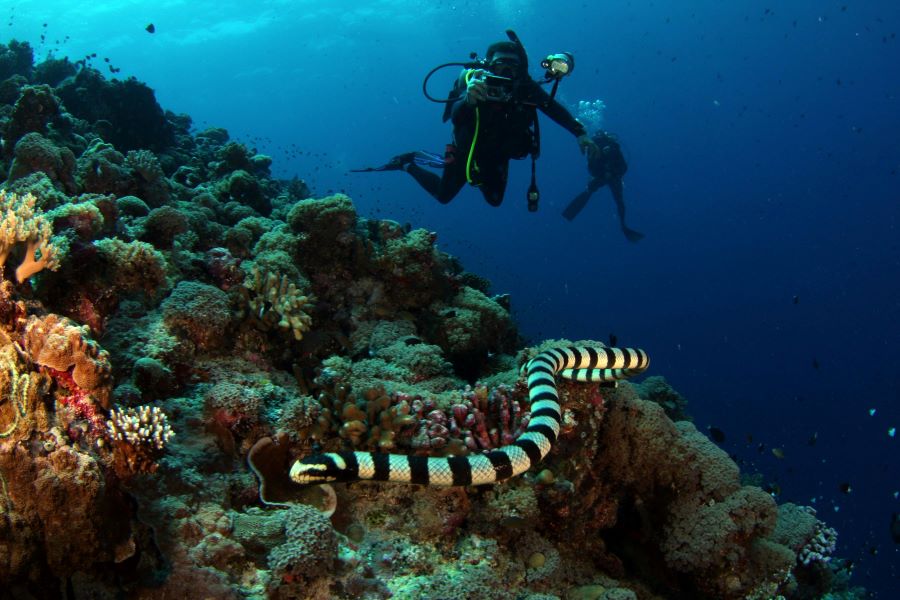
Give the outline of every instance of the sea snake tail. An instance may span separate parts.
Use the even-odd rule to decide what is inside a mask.
[[[562,418],[555,376],[574,381],[595,383],[620,380],[640,373],[649,366],[649,357],[641,349],[574,346],[553,348],[540,353],[523,366],[522,371],[527,380],[531,416],[526,429],[513,443],[484,453],[465,456],[430,457],[364,452],[343,452],[312,455],[296,460],[290,470],[290,478],[298,484],[313,484],[340,481],[368,480],[387,481],[439,486],[457,486],[491,484],[519,475],[540,462],[547,456],[559,433]]]

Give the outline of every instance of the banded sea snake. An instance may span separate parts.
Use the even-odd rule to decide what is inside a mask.
[[[553,348],[539,353],[521,368],[527,379],[531,416],[526,430],[511,444],[480,454],[464,456],[431,457],[365,452],[342,452],[311,455],[296,460],[290,470],[290,478],[298,484],[314,484],[360,480],[390,481],[438,486],[457,486],[491,484],[522,474],[547,456],[559,433],[562,419],[555,376],[578,382],[607,382],[627,378],[643,371],[649,366],[649,358],[641,349],[575,346]]]

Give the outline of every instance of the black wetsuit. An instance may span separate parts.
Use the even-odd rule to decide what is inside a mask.
[[[604,186],[608,185],[615,201],[622,231],[630,241],[639,241],[644,235],[628,228],[625,223],[625,211],[623,178],[628,168],[620,146],[615,137],[602,130],[592,136],[592,140],[596,143],[599,150],[594,156],[588,158],[588,170],[591,177],[586,189],[572,200],[563,212],[563,216],[569,220],[574,219],[584,207],[592,194]]]
[[[577,137],[585,133],[584,127],[568,111],[533,80],[529,76],[515,87],[513,102],[483,101],[478,104],[478,133],[474,153],[474,165],[471,170],[473,180],[479,187],[486,201],[494,207],[502,203],[507,183],[509,159],[523,159],[533,152],[538,152],[535,135],[536,109],[540,109],[546,115]],[[407,170],[425,190],[442,203],[449,203],[467,182],[466,165],[476,127],[476,107],[465,102],[465,83],[462,75],[451,96],[457,99],[445,109],[444,121],[453,120],[453,142],[446,147],[444,168],[441,176],[411,163]]]
[[[592,137],[600,151],[588,159],[588,169],[592,178],[588,187],[594,187],[594,191],[605,185],[609,185],[614,197],[622,198],[623,192],[623,184],[622,180],[627,171],[628,167],[618,142],[614,137],[601,130]]]

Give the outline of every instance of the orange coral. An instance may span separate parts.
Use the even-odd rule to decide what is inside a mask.
[[[108,353],[89,337],[89,327],[81,326],[66,318],[53,313],[44,317],[30,316],[26,324],[24,338],[24,347],[36,364],[58,371],[67,372],[71,370],[72,379],[79,388],[91,394],[104,408],[108,408],[108,403],[111,381],[111,368]]]

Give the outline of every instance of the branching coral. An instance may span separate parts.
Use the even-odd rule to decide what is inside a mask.
[[[251,316],[261,324],[263,329],[268,329],[274,326],[282,330],[291,332],[295,340],[302,340],[304,332],[310,329],[312,319],[307,312],[307,306],[313,300],[310,296],[302,294],[298,287],[284,275],[280,277],[271,272],[266,273],[254,266],[249,277],[242,283],[247,292],[246,299]]]
[[[136,408],[114,409],[110,411],[110,418],[106,423],[108,435],[111,439],[118,463],[131,473],[156,471],[157,466],[155,462],[168,442],[175,434],[169,425],[167,416],[159,407],[144,405]]]
[[[16,279],[20,283],[45,268],[55,270],[59,267],[58,249],[51,241],[52,230],[49,222],[45,219],[41,210],[36,207],[37,198],[31,194],[27,194],[23,197],[0,190],[0,266],[5,265],[10,252],[17,242],[26,242],[25,256],[16,270]]]
[[[835,548],[837,537],[836,531],[817,519],[815,509],[808,506],[800,506],[791,503],[787,503],[779,507],[777,525],[775,531],[772,536],[775,541],[788,547],[796,553],[798,563],[807,566],[815,562],[828,562]]]
[[[356,388],[346,383],[337,369],[325,368],[316,381],[323,389],[316,401],[309,400],[295,409],[303,415],[292,414],[291,420],[284,423],[299,424],[299,436],[323,440],[336,433],[346,446],[358,449],[385,451],[400,449],[410,453],[434,456],[453,455],[460,456],[497,448],[511,442],[523,432],[529,421],[529,413],[525,404],[526,392],[524,388],[501,385],[489,390],[485,387],[470,388],[446,394],[443,402],[430,395],[412,394],[400,391],[387,392],[379,385]]]

